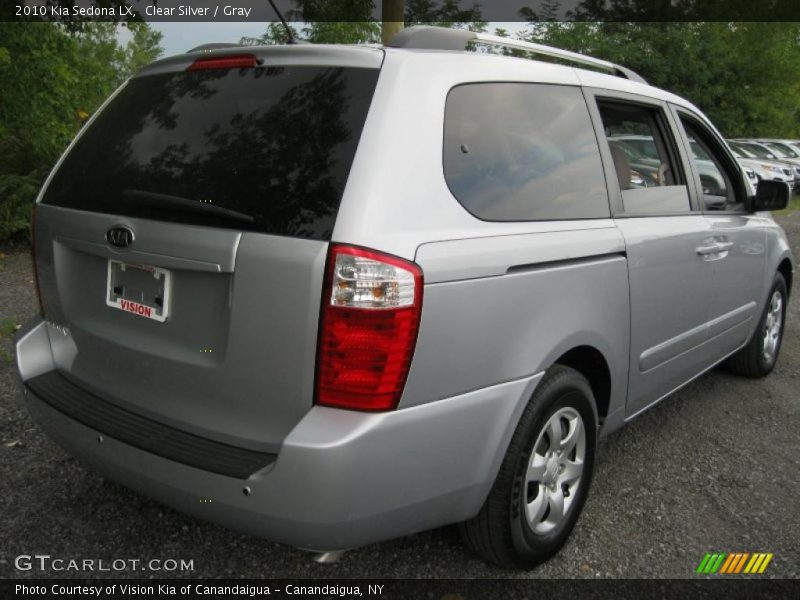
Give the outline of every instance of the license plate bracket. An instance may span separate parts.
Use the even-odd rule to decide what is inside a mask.
[[[106,305],[139,316],[160,322],[165,322],[169,317],[172,281],[171,272],[165,269],[153,266],[127,263],[113,259],[108,260],[108,274],[106,296]]]

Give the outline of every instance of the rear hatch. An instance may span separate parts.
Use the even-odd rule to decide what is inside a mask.
[[[197,435],[254,450],[277,451],[281,440],[312,406],[317,332],[326,252],[346,182],[377,81],[383,52],[373,49],[283,48],[176,57],[153,65],[128,82],[86,128],[66,154],[44,190],[36,215],[36,255],[45,318],[66,332],[62,339],[51,339],[58,369],[76,384],[128,410]]]

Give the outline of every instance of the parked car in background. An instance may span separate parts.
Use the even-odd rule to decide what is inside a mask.
[[[794,166],[778,159],[770,149],[756,142],[737,140],[728,140],[732,152],[749,159],[748,166],[754,170],[759,180],[768,180],[783,181],[787,183],[796,191],[800,179],[797,175]]]
[[[789,143],[777,140],[756,140],[761,144],[776,154],[779,160],[787,163],[793,166],[796,182],[800,187],[800,151],[796,151]]]
[[[790,146],[793,150],[799,154],[800,154],[800,140],[778,140]]]
[[[748,171],[752,173],[752,177],[748,172],[748,178],[752,180],[755,185],[762,180],[772,180],[777,171],[780,177],[784,177],[784,166],[779,162],[756,158],[753,154],[749,153],[734,142],[729,141],[729,147],[739,163]]]
[[[779,159],[790,159],[790,161],[800,163],[800,151],[794,148],[790,142],[784,140],[768,139],[759,138],[751,141],[761,144],[774,152]]]

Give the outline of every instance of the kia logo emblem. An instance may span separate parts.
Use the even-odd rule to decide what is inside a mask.
[[[134,234],[128,227],[114,227],[108,230],[105,236],[108,243],[117,247],[128,247],[134,240]]]

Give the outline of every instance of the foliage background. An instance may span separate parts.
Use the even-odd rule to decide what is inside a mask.
[[[117,86],[133,73],[159,56],[161,35],[144,23],[94,23],[75,26],[69,24],[0,22],[0,242],[27,231],[33,201],[42,183],[62,152],[81,127],[84,118],[93,112]],[[130,28],[132,39],[123,46],[117,39],[117,26]]]
[[[642,0],[614,0],[612,9],[633,11],[611,14],[596,0],[585,0],[563,23],[559,0],[545,0],[537,4],[538,10],[523,10],[521,16],[528,22],[519,37],[611,60],[634,69],[652,84],[684,96],[703,110],[727,137],[773,137],[800,138],[800,23],[623,22],[627,13],[636,16]],[[130,75],[159,56],[161,34],[144,23],[0,23],[0,241],[24,237],[37,190],[62,151],[81,127],[83,117],[93,112],[112,91]],[[379,43],[381,24],[370,20],[373,0],[295,0],[296,9],[286,15],[296,37],[315,43]],[[479,4],[466,8],[454,0],[405,0],[405,23],[419,23],[486,31],[490,25],[482,20]],[[260,38],[242,38],[243,44],[284,43],[287,35],[281,24],[270,24]],[[118,40],[117,27],[130,27],[132,40],[123,46]],[[495,34],[508,35],[507,31],[495,29]]]

